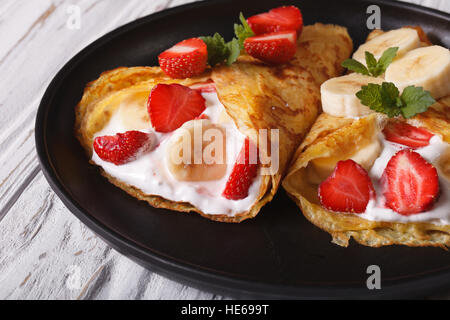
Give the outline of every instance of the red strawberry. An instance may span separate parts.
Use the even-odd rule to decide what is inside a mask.
[[[283,32],[270,33],[260,36],[256,36],[247,38],[244,43],[245,49],[249,55],[266,62],[279,64],[288,62],[295,54],[296,50],[296,31],[281,31]]]
[[[192,89],[200,91],[202,93],[207,93],[216,92],[216,88],[214,82],[210,81],[206,82],[192,85],[189,87]]]
[[[172,78],[186,78],[195,76],[201,74],[205,70],[208,56],[206,44],[199,38],[191,38],[178,43],[174,46],[159,55],[159,63],[162,70]]]
[[[300,35],[303,27],[303,20],[301,12],[297,7],[293,6],[285,6],[273,9],[268,12],[256,15],[251,17],[247,19],[248,24],[256,35],[275,32],[292,30],[297,31],[297,35]]]
[[[209,120],[210,119],[208,115],[204,114],[202,114],[194,119],[199,120],[203,120],[201,119],[205,120]]]
[[[178,128],[186,122],[194,119],[200,115],[205,109],[205,100],[200,92],[179,84],[157,84],[152,90],[150,94],[147,106],[152,125],[157,132],[170,132]]]
[[[354,161],[350,159],[343,161],[339,161],[336,166],[332,174],[320,184],[318,194],[321,205],[329,210],[340,212],[363,213],[365,210],[370,199],[374,199],[376,196],[372,183],[365,169]]]
[[[233,169],[229,177],[225,188],[222,195],[226,198],[232,200],[236,200],[243,199],[247,197],[249,188],[253,181],[253,180],[257,173],[258,164],[257,163],[257,155],[250,157],[250,141],[247,137],[234,165]],[[252,152],[256,151],[256,147],[252,148]],[[252,159],[255,157],[256,161]]]
[[[383,132],[387,140],[392,142],[401,144],[413,148],[418,148],[426,146],[429,144],[429,141],[433,135],[425,129],[416,127],[408,124],[404,122],[389,122],[384,129]]]
[[[151,134],[138,131],[128,131],[124,133],[118,133],[113,136],[100,136],[95,138],[93,146],[95,151],[100,158],[105,161],[111,162],[117,165],[124,164],[133,160],[140,154],[150,150],[154,141]]]
[[[409,215],[422,212],[430,209],[437,198],[439,193],[439,186],[437,170],[419,154],[409,149],[404,149],[395,154],[389,161],[381,178],[383,193],[386,202],[386,206],[403,215]]]

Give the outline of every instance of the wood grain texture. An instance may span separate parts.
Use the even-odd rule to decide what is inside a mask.
[[[224,298],[176,283],[144,269],[112,249],[99,239],[69,212],[48,185],[39,168],[34,145],[34,121],[38,105],[45,89],[55,74],[73,55],[95,39],[119,26],[143,16],[195,0],[69,0],[1,0],[0,5],[0,32],[2,40],[0,47],[0,125],[0,229],[0,299],[220,299]],[[81,28],[75,31],[66,27],[69,5],[78,5],[81,11]],[[450,0],[410,0],[412,2],[450,12]],[[448,293],[442,298],[450,298]]]

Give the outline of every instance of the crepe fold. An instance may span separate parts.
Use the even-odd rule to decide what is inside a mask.
[[[218,97],[239,130],[258,144],[257,136],[261,129],[278,129],[279,137],[278,171],[262,176],[262,182],[257,200],[249,210],[230,216],[219,214],[207,214],[188,203],[171,201],[155,195],[150,195],[109,175],[103,170],[102,174],[112,183],[137,198],[148,202],[151,206],[185,212],[196,212],[209,219],[224,222],[238,222],[256,216],[262,207],[274,197],[294,152],[320,112],[320,84],[329,78],[340,75],[342,71],[340,63],[352,53],[352,41],[344,27],[319,24],[304,27],[303,32],[298,41],[298,47],[295,57],[287,64],[279,66],[267,65],[247,55],[241,55],[235,63],[230,66],[218,66],[206,72],[201,77],[181,80],[168,78],[158,67],[146,67],[120,68],[103,73],[100,78],[87,85],[82,99],[76,108],[75,134],[86,151],[91,157],[94,134],[99,131],[106,125],[117,106],[108,100],[126,90],[145,90],[149,94],[153,86],[159,83],[178,83],[188,86],[212,79],[215,83]],[[273,141],[268,141],[268,147]]]
[[[327,210],[321,206],[318,197],[318,185],[317,177],[313,172],[314,168],[311,162],[316,159],[322,159],[345,160],[365,146],[380,133],[388,121],[405,121],[414,126],[426,128],[431,132],[440,136],[445,142],[450,143],[450,95],[440,99],[425,112],[419,114],[409,120],[389,119],[381,113],[374,113],[359,119],[336,117],[324,113],[319,116],[306,137],[295,153],[291,166],[283,182],[283,187],[300,208],[304,216],[312,223],[331,235],[333,243],[346,247],[352,237],[355,241],[366,246],[377,247],[396,244],[411,246],[433,246],[445,248],[450,246],[450,225],[437,225],[429,223],[401,223],[365,220],[353,214],[337,213]],[[417,30],[422,46],[432,45],[420,26],[406,26]],[[450,156],[446,156],[440,163],[442,173],[450,178]],[[383,33],[383,30],[374,30],[369,34],[367,41]]]
[[[445,248],[450,245],[450,225],[437,225],[429,223],[402,223],[375,221],[369,221],[352,214],[338,213],[327,210],[321,206],[318,197],[318,184],[310,178],[311,163],[314,159],[331,158],[338,160],[344,160],[345,156],[353,154],[368,143],[375,135],[379,134],[388,121],[396,121],[375,113],[371,114],[358,120],[336,117],[324,113],[319,116],[308,135],[295,154],[293,163],[283,182],[283,186],[293,200],[297,203],[305,217],[316,226],[331,234],[333,242],[341,246],[348,246],[351,236],[359,243],[367,246],[376,247],[387,245],[399,244],[411,246],[437,246]],[[441,136],[445,142],[450,143],[450,96],[441,99],[426,112],[406,121],[410,124],[425,128],[432,132]],[[445,174],[450,175],[450,157],[446,158],[447,163],[442,165]]]

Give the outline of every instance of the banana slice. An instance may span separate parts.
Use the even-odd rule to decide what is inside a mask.
[[[396,57],[396,59],[400,57],[409,51],[421,46],[420,38],[416,30],[411,28],[400,28],[402,29],[391,30],[373,38],[360,46],[353,55],[353,58],[366,66],[365,57],[365,52],[367,51],[373,54],[377,60],[380,58],[385,50],[391,47],[399,47]]]
[[[371,83],[381,84],[384,80],[381,78],[376,78],[354,73],[352,74],[334,78],[328,80],[321,85],[321,95],[323,111],[333,116],[346,117],[357,117],[366,115],[373,112],[370,108],[361,104],[359,99],[355,95],[361,88],[364,85]]]
[[[220,123],[226,124],[227,123],[232,123],[233,121],[232,119],[228,114],[224,108],[223,109],[220,113],[218,121]]]
[[[121,102],[118,111],[117,111],[125,130],[141,130],[150,128],[151,124],[147,108],[147,103],[149,92],[147,91],[140,91],[136,92],[133,92],[124,97]]]
[[[182,125],[169,140],[166,153],[166,159],[169,170],[176,179],[180,181],[208,181],[221,179],[225,174],[227,169],[226,158],[226,133],[224,129],[218,125],[214,124],[209,120],[191,120]]]
[[[319,184],[332,174],[338,161],[343,160],[351,159],[358,163],[365,169],[369,171],[373,164],[380,154],[382,149],[382,145],[377,137],[365,146],[361,148],[353,154],[343,154],[338,157],[318,158],[311,161],[307,168],[308,172],[308,178],[311,183],[315,184]]]
[[[406,87],[410,85],[419,86],[430,92],[433,98],[437,99],[450,94],[450,51],[443,47],[435,45],[416,49],[409,52],[402,57],[391,64],[386,71],[385,77],[386,81],[393,82],[401,91]]]

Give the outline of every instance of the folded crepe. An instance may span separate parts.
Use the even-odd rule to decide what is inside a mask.
[[[289,63],[279,66],[270,66],[244,54],[232,66],[220,66],[206,72],[200,77],[182,80],[169,78],[157,67],[120,68],[103,73],[100,78],[87,85],[82,99],[76,108],[75,135],[91,158],[93,151],[93,138],[106,126],[123,98],[131,93],[140,100],[140,111],[145,121],[149,121],[146,111],[146,99],[154,85],[161,83],[177,83],[188,86],[212,80],[215,84],[218,98],[240,132],[249,137],[259,148],[257,135],[260,129],[279,129],[279,144],[278,171],[261,176],[261,183],[256,199],[247,210],[231,215],[220,213],[206,213],[187,201],[183,202],[173,201],[154,194],[147,194],[138,188],[118,179],[102,169],[102,174],[112,183],[138,199],[147,201],[151,206],[185,212],[196,212],[209,219],[224,222],[238,222],[256,216],[262,206],[273,198],[295,150],[320,112],[320,96],[319,87],[322,82],[341,73],[341,62],[349,56],[352,50],[352,42],[345,28],[333,25],[317,24],[305,27],[298,41],[298,48],[295,56]],[[270,167],[271,163],[260,165]],[[272,145],[270,140],[266,146]]]
[[[331,235],[333,243],[346,247],[352,237],[359,243],[367,246],[376,247],[398,244],[410,246],[436,246],[445,248],[450,245],[450,225],[428,221],[416,222],[384,221],[378,219],[374,221],[362,218],[357,214],[335,212],[325,209],[320,203],[318,195],[319,184],[327,177],[317,171],[317,164],[322,165],[326,162],[331,168],[340,160],[353,159],[356,154],[362,166],[368,168],[361,150],[368,150],[380,136],[383,129],[390,121],[403,121],[417,127],[421,127],[438,136],[446,143],[450,143],[450,95],[441,98],[425,112],[408,119],[389,119],[383,114],[373,112],[365,116],[356,118],[334,116],[323,112],[317,119],[307,136],[294,155],[292,164],[283,182],[283,187],[300,208],[304,216],[312,223]],[[440,168],[440,174],[450,180],[450,154],[448,149],[434,164]],[[422,46],[431,44],[419,27],[415,27],[421,39]],[[369,35],[369,40],[383,33],[380,29]]]

